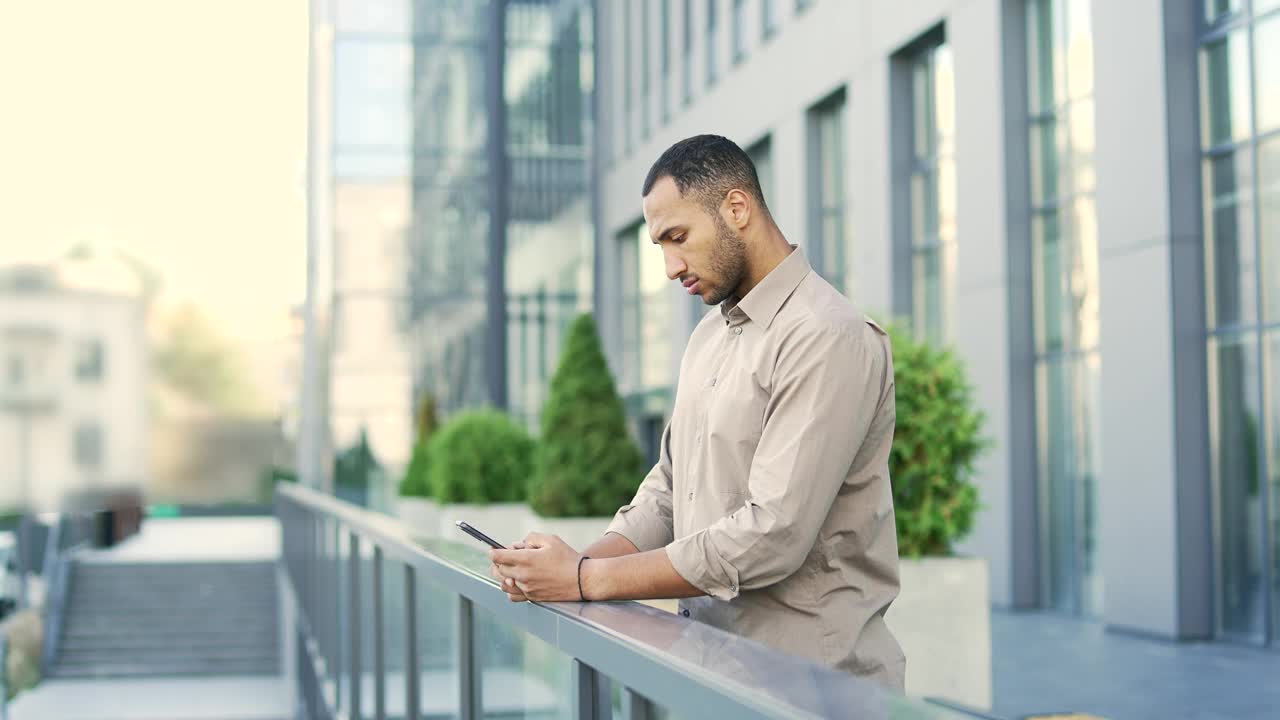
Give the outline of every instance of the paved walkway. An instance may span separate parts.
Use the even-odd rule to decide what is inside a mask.
[[[992,621],[995,716],[1012,719],[1053,712],[1079,711],[1111,720],[1175,719],[1216,720],[1280,719],[1280,652],[1218,643],[1174,643],[1105,631],[1099,623],[1075,620],[1048,613],[995,613]]]
[[[282,676],[212,677],[123,679],[46,681],[15,699],[10,706],[10,720],[285,720],[292,717],[289,691]],[[85,553],[81,559],[91,562],[253,562],[276,559],[281,551],[278,521],[271,517],[146,519],[141,533],[113,548]]]
[[[284,678],[277,677],[230,677],[99,680],[59,680],[47,682],[17,698],[10,708],[10,720],[201,720],[288,720],[291,716],[291,704]]]
[[[112,548],[89,551],[80,556],[80,560],[108,562],[237,562],[270,561],[279,558],[281,545],[279,525],[274,517],[248,517],[148,518],[143,522],[141,532]]]

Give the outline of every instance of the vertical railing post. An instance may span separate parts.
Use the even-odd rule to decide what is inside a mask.
[[[458,655],[457,659],[459,683],[457,690],[459,694],[459,720],[474,720],[482,715],[482,678],[477,669],[475,639],[474,607],[470,599],[458,595],[458,618],[457,627]]]
[[[353,530],[348,536],[349,570],[348,575],[349,589],[347,618],[349,625],[349,709],[348,717],[354,720],[360,720],[362,716],[362,675],[361,660],[362,624],[360,600],[360,581],[361,545],[359,537]]]
[[[406,654],[405,661],[406,691],[406,720],[420,720],[420,707],[419,688],[420,678],[418,649],[416,585],[416,572],[412,565],[406,564],[404,568],[405,584],[405,617],[406,629],[405,636]]]
[[[386,720],[385,687],[384,623],[383,612],[383,555],[382,548],[375,544],[373,548],[372,578],[373,646],[373,666],[375,702],[374,707],[376,720]]]
[[[576,658],[572,661],[573,701],[573,709],[572,716],[578,720],[611,720],[612,712],[608,681],[589,665]]]
[[[622,706],[623,720],[654,720],[653,704],[646,698],[630,688],[624,688],[622,698]]]

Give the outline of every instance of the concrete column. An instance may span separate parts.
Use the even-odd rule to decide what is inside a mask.
[[[1211,632],[1210,535],[1202,252],[1196,117],[1194,9],[1158,0],[1133,0],[1121,3],[1098,0],[1093,3],[1095,65],[1097,197],[1101,303],[1101,384],[1103,436],[1100,493],[1100,553],[1105,586],[1104,619],[1110,627],[1170,637],[1201,637]]]

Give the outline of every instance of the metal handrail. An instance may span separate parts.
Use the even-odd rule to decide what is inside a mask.
[[[957,718],[957,713],[889,692],[868,681],[785,654],[733,634],[638,603],[511,603],[487,574],[487,556],[467,545],[417,539],[397,520],[301,486],[279,485],[275,508],[282,528],[282,599],[293,608],[296,626],[288,629],[298,639],[296,691],[310,718],[385,718],[384,628],[396,619],[385,617],[382,579],[390,562],[404,577],[405,696],[406,718],[417,720],[421,693],[417,641],[417,587],[419,575],[456,597],[457,663],[456,694],[460,720],[482,716],[480,657],[475,642],[475,610],[480,607],[504,623],[541,640],[572,659],[574,717],[599,719],[611,717],[610,682],[621,684],[625,716],[649,719],[659,705],[691,717],[762,718],[831,717]],[[363,658],[361,601],[371,595],[373,658]],[[369,674],[373,676],[371,705],[362,697]]]
[[[65,514],[58,514],[57,520],[50,529],[43,562],[43,575],[45,582],[45,593],[43,613],[43,627],[40,666],[42,675],[48,675],[54,662],[66,610],[66,593],[71,559],[76,551],[87,544],[87,533],[76,533],[77,528],[84,529],[75,522],[84,523],[84,517]]]

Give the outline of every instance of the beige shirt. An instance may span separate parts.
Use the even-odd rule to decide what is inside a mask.
[[[895,422],[894,377],[889,337],[813,270],[798,248],[739,302],[727,301],[697,325],[683,357],[673,415],[662,437],[660,457],[630,503],[619,510],[608,530],[625,536],[642,551],[665,547],[676,572],[709,596],[681,600],[681,614],[902,691],[906,658],[884,622],[884,613],[899,591],[897,545],[888,463]]]

